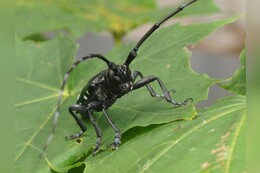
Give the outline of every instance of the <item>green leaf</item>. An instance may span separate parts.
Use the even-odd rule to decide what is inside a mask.
[[[127,135],[140,133],[133,138],[125,142],[123,146],[119,150],[112,152],[107,151],[99,154],[96,158],[88,158],[83,162],[86,166],[84,173],[91,172],[110,172],[119,173],[123,172],[128,173],[136,172],[141,173],[146,172],[153,173],[162,172],[160,173],[179,172],[191,173],[204,172],[245,172],[246,168],[245,161],[246,152],[245,148],[246,134],[246,128],[245,124],[246,116],[246,101],[244,96],[237,96],[217,101],[213,106],[201,111],[198,116],[192,121],[179,121],[157,126],[150,126],[147,128],[133,128]]]
[[[45,33],[50,31],[65,30],[69,32],[73,37],[77,38],[87,32],[97,32],[105,30],[111,31],[115,37],[120,38],[129,30],[149,20],[158,20],[165,15],[174,9],[174,7],[156,12],[155,8],[156,4],[154,0],[144,1],[146,0],[129,0],[125,1],[107,0],[98,1],[94,0],[73,0],[75,1],[65,0],[46,1],[40,0],[35,1],[33,0],[16,0],[16,33],[19,37],[37,39],[34,35]],[[212,12],[216,12],[216,8],[214,5],[212,0],[208,0],[205,2],[196,4],[194,10],[186,10],[189,11],[182,14],[203,14]]]
[[[240,57],[240,61],[241,67],[235,71],[235,72],[232,78],[227,82],[223,84],[218,84],[222,87],[230,91],[235,94],[242,95],[246,95],[246,49],[245,49],[241,52]]]
[[[81,64],[70,77],[69,86],[70,90],[66,90],[61,108],[61,115],[58,128],[53,141],[49,147],[46,154],[46,160],[40,157],[41,150],[49,134],[52,126],[52,118],[56,105],[62,78],[71,63],[76,51],[76,45],[69,37],[60,36],[53,40],[41,43],[36,43],[28,41],[23,42],[18,38],[16,38],[16,110],[16,122],[15,126],[16,138],[16,172],[50,172],[49,166],[56,171],[65,172],[74,167],[80,166],[81,162],[76,162],[86,158],[92,160],[90,155],[95,142],[95,133],[90,123],[86,122],[88,130],[79,140],[64,141],[64,136],[78,132],[79,128],[74,120],[67,110],[70,105],[74,104],[78,93],[92,76],[106,68],[106,65],[97,60],[92,60]],[[175,89],[177,92],[172,97],[178,101],[182,101],[187,98],[192,97],[194,100],[194,104],[207,98],[208,88],[217,81],[204,74],[198,74],[192,71],[189,64],[190,53],[184,47],[188,45],[194,45],[200,40],[214,31],[218,28],[235,20],[236,18],[229,19],[210,23],[198,24],[187,26],[174,25],[160,30],[153,35],[140,49],[139,55],[135,61],[131,65],[132,70],[139,70],[146,76],[152,74],[161,78],[168,89]],[[109,109],[109,113],[114,121],[123,133],[137,126],[148,126],[154,124],[163,124],[178,120],[191,120],[196,114],[195,108],[192,104],[182,107],[175,108],[164,100],[151,98],[147,90],[144,88],[133,92],[121,98]],[[112,129],[108,124],[102,114],[96,113],[95,118],[102,130],[104,143],[103,148],[113,140],[113,133]],[[131,47],[121,47],[113,50],[105,57],[117,63],[123,63]],[[158,93],[161,93],[158,84],[154,83],[153,86]],[[123,139],[129,139],[132,137],[123,135]]]
[[[40,151],[45,140],[42,136],[42,132],[48,121],[52,119],[53,113],[57,100],[60,84],[64,74],[69,67],[73,60],[74,55],[76,51],[75,43],[71,39],[64,37],[40,44],[31,42],[23,42],[18,38],[16,36],[16,75],[15,79],[16,83],[15,112],[16,110],[15,133],[15,142],[16,140],[15,150],[16,172],[35,172],[44,168],[49,169],[48,166],[40,156]]]

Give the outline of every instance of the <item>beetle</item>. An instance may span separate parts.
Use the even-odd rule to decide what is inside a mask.
[[[44,151],[50,143],[54,135],[60,113],[60,109],[63,92],[69,76],[75,67],[84,61],[95,58],[99,59],[106,63],[107,68],[90,79],[87,84],[82,90],[77,98],[76,104],[69,107],[69,111],[79,126],[81,130],[79,133],[74,134],[64,137],[68,140],[78,138],[88,129],[77,115],[77,113],[90,120],[96,132],[97,140],[92,154],[95,156],[99,151],[102,141],[102,133],[93,116],[93,112],[103,112],[108,122],[115,132],[114,142],[108,146],[113,150],[119,148],[121,141],[121,132],[108,115],[107,109],[113,105],[117,100],[119,98],[130,92],[145,86],[148,90],[152,97],[163,98],[168,102],[176,106],[183,106],[194,100],[190,97],[182,102],[176,102],[172,97],[159,77],[152,75],[144,77],[140,71],[131,72],[129,66],[133,60],[137,57],[137,53],[139,48],[154,31],[155,31],[167,20],[178,13],[191,4],[198,0],[193,0],[180,6],[171,13],[153,25],[139,41],[136,45],[130,52],[124,63],[122,65],[118,65],[110,61],[101,54],[90,54],[81,58],[72,64],[72,65],[65,75],[63,81],[60,91],[57,107],[54,115],[54,119],[52,131],[43,149]],[[156,93],[149,83],[157,81],[163,93],[163,95],[156,94]],[[137,77],[142,78],[136,82]]]

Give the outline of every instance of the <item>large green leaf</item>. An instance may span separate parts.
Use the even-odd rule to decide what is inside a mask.
[[[36,0],[38,1],[30,0],[16,0],[16,33],[22,38],[24,38],[36,34],[46,33],[45,32],[63,29],[69,31],[76,39],[86,32],[97,32],[105,30],[111,31],[115,37],[121,38],[124,33],[141,23],[143,23],[149,20],[160,20],[161,14],[165,15],[174,9],[175,7],[165,9],[158,12],[154,11],[156,5],[154,0],[145,1],[147,0],[126,0],[122,1],[110,0],[103,0],[99,1],[93,0],[58,0],[52,1]],[[217,11],[212,0],[208,0],[205,2],[195,4],[193,10],[188,9],[184,14],[202,14],[215,12]]]
[[[179,121],[170,123],[163,125],[151,126],[147,128],[135,128],[129,131],[127,135],[134,135],[134,138],[129,139],[120,149],[114,152],[106,151],[94,158],[88,158],[83,162],[86,166],[84,173],[93,172],[100,173],[98,172],[129,173],[136,172],[141,173],[145,172],[154,173],[160,172],[163,173],[176,173],[183,172],[187,173],[210,172],[218,172],[222,173],[237,172],[245,172],[246,168],[246,152],[245,148],[246,138],[246,101],[244,96],[237,96],[217,101],[214,105],[199,112],[198,116],[193,121]]]
[[[35,172],[45,166],[47,166],[43,159],[41,159],[39,154],[45,137],[42,138],[42,132],[47,123],[52,117],[55,106],[62,77],[61,75],[64,74],[69,67],[77,50],[73,41],[66,37],[61,37],[44,44],[40,44],[29,42],[23,42],[18,38],[16,38],[16,87],[15,108],[16,112],[15,131],[16,136],[15,137],[16,144],[15,148],[16,172]]]
[[[219,85],[226,89],[234,93],[235,94],[246,95],[246,49],[245,49],[241,52],[240,57],[240,61],[241,67],[235,71],[235,72],[232,78],[227,82],[223,84],[221,84]]]
[[[57,98],[62,77],[69,66],[76,51],[76,44],[70,39],[64,36],[60,36],[55,39],[44,43],[36,43],[28,41],[23,42],[18,38],[16,38],[16,120],[15,128],[16,136],[16,172],[50,172],[50,166],[57,171],[65,171],[79,164],[73,165],[77,161],[85,158],[92,159],[89,155],[95,142],[95,134],[89,122],[85,122],[89,128],[85,135],[78,141],[72,140],[65,143],[64,136],[73,133],[78,132],[79,128],[67,110],[69,106],[75,102],[77,94],[84,85],[91,77],[106,66],[98,61],[92,60],[82,64],[76,69],[70,78],[69,85],[70,90],[66,90],[64,97],[64,101],[61,107],[61,115],[58,129],[57,129],[55,138],[49,147],[46,154],[47,164],[44,159],[39,157],[42,148],[49,134],[52,123],[52,115],[55,109]],[[235,20],[235,18],[210,23],[198,24],[187,26],[174,25],[160,30],[153,35],[140,49],[139,55],[130,68],[134,70],[140,70],[145,76],[152,74],[160,77],[168,89],[174,88],[177,92],[172,96],[178,101],[182,101],[188,97],[192,97],[196,103],[207,98],[208,88],[217,81],[210,78],[204,74],[198,74],[192,71],[189,65],[189,60],[190,54],[184,47],[187,45],[193,45],[220,27]],[[116,104],[110,108],[109,113],[122,132],[124,132],[137,126],[148,126],[152,124],[162,124],[182,119],[191,120],[196,114],[195,107],[191,104],[183,107],[175,108],[164,100],[160,100],[151,98],[147,90],[144,88],[133,92],[118,100]],[[97,113],[95,117],[104,134],[104,146],[113,140],[113,132],[103,116]],[[130,47],[121,47],[114,50],[106,56],[111,60],[117,63],[122,63],[130,50]],[[156,91],[160,93],[159,87],[155,82],[153,85]],[[131,137],[123,134],[123,140]]]

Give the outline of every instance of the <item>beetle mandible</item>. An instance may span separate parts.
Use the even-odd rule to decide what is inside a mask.
[[[81,114],[84,117],[89,118],[96,132],[97,140],[93,152],[93,156],[97,154],[101,145],[102,133],[94,119],[93,112],[98,112],[103,111],[104,115],[115,132],[114,142],[108,146],[112,149],[117,149],[121,143],[121,135],[120,131],[110,118],[106,110],[113,105],[116,101],[119,98],[130,92],[140,88],[146,86],[152,97],[157,97],[166,99],[166,101],[176,106],[183,106],[192,101],[192,98],[188,98],[182,102],[177,102],[173,99],[163,83],[158,77],[152,75],[144,77],[140,71],[131,72],[129,66],[133,60],[137,57],[138,50],[145,40],[167,20],[175,15],[191,4],[198,0],[193,0],[180,6],[170,14],[165,17],[153,25],[139,41],[129,54],[123,65],[118,65],[110,61],[101,54],[90,54],[73,63],[72,65],[65,75],[63,81],[60,91],[57,107],[54,116],[54,123],[52,131],[45,145],[43,150],[45,150],[52,140],[57,125],[57,121],[60,114],[60,108],[64,89],[70,74],[77,65],[86,60],[94,58],[97,58],[103,61],[107,64],[107,69],[99,73],[90,79],[86,86],[82,90],[79,95],[75,104],[69,107],[69,111],[80,127],[81,131],[78,133],[64,137],[67,139],[79,138],[87,129],[83,122],[78,118],[77,113]],[[157,81],[164,95],[157,95],[149,83]],[[142,78],[136,82],[137,77]]]

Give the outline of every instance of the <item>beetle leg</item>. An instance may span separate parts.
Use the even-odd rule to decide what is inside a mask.
[[[120,131],[113,122],[109,116],[106,109],[104,108],[103,110],[104,114],[108,121],[111,127],[114,129],[115,133],[115,137],[114,142],[107,146],[113,150],[118,149],[121,143],[121,135]]]
[[[173,99],[171,97],[169,92],[166,88],[162,81],[159,78],[152,75],[150,76],[144,77],[140,80],[135,83],[134,82],[133,89],[134,90],[135,90],[147,85],[148,84],[154,81],[157,81],[159,83],[160,87],[162,90],[164,94],[164,97],[166,100],[174,105],[179,106],[183,106],[190,102],[190,101],[194,101],[193,100],[192,98],[189,98],[182,102],[177,102]]]
[[[77,112],[82,113],[84,116],[84,113],[87,113],[83,110],[89,109],[88,108],[81,105],[78,105],[76,104],[69,107],[69,109],[70,114],[71,114],[76,121],[79,126],[81,130],[79,133],[73,134],[65,137],[66,140],[74,139],[75,138],[79,138],[87,129],[87,128],[74,112],[74,111]]]
[[[156,93],[152,87],[151,87],[149,83],[147,84],[146,85],[146,86],[148,90],[152,97],[162,98],[166,98],[164,97],[166,96],[157,94]],[[142,80],[143,77],[144,79],[144,77],[140,71],[134,71],[132,74],[133,81],[135,81],[138,76],[140,76]],[[174,93],[176,92],[174,89],[172,89],[170,90],[168,91]]]
[[[97,139],[95,147],[92,154],[94,156],[97,154],[100,148],[100,146],[102,143],[102,133],[100,129],[94,119],[92,115],[92,112],[88,110],[88,114],[91,122],[95,130],[97,137]]]
[[[164,95],[162,95],[156,94],[156,93],[149,83],[148,83],[144,86],[146,86],[149,92],[152,97],[163,98],[164,98]],[[140,76],[142,80],[144,77],[140,71],[134,71],[132,75],[133,80],[135,81],[138,76]]]
[[[95,147],[92,155],[95,156],[99,150],[100,146],[102,142],[101,136],[102,138],[102,133],[100,129],[97,125],[97,124],[94,119],[91,112],[88,107],[80,105],[73,105],[71,106],[70,106],[69,110],[71,114],[74,118],[78,124],[80,126],[81,130],[80,132],[72,135],[67,136],[66,139],[72,139],[80,137],[86,130],[87,129],[85,125],[83,123],[76,115],[73,111],[75,111],[83,115],[84,116],[86,116],[86,112],[87,113],[90,120],[95,130],[97,137],[97,139]]]

